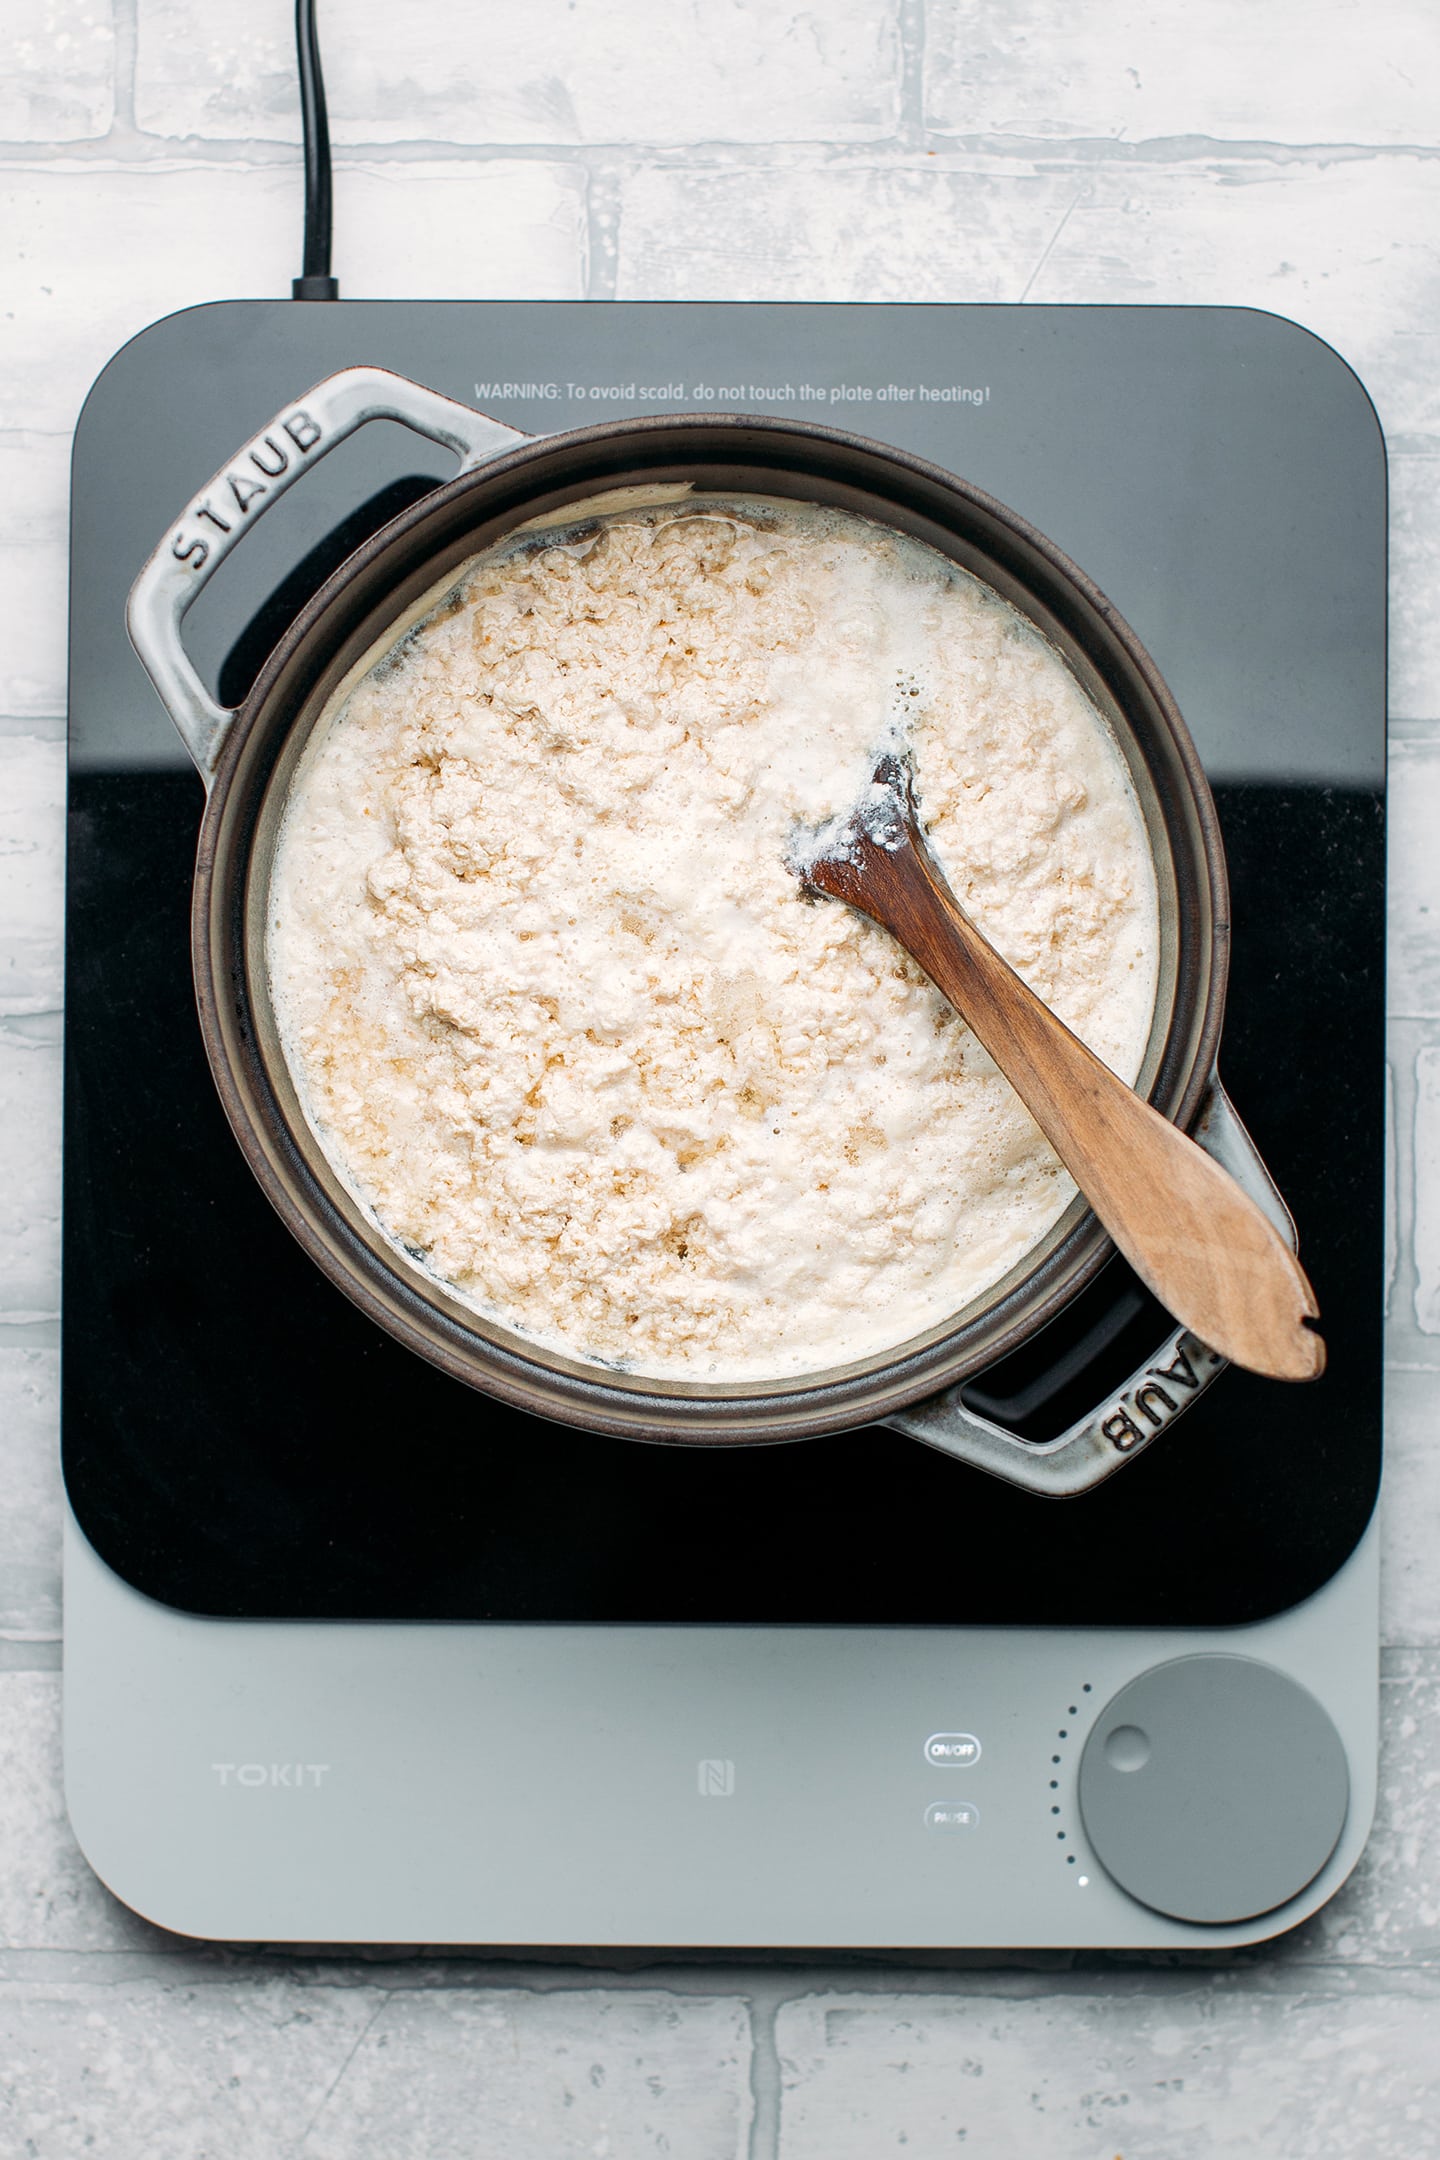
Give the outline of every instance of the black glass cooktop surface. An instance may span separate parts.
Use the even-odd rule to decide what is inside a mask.
[[[1278,318],[1229,310],[251,302],[198,309],[152,328],[111,362],[86,404],[75,454],[66,1084],[64,1466],[72,1508],[103,1560],[147,1595],[199,1613],[267,1617],[856,1623],[1229,1624],[1286,1608],[1320,1587],[1354,1548],[1372,1509],[1379,1468],[1382,1274],[1385,474],[1380,433],[1362,389],[1330,350]],[[1230,1371],[1144,1455],[1088,1497],[1063,1503],[1029,1496],[882,1427],[784,1446],[702,1449],[614,1441],[530,1419],[443,1377],[377,1330],[312,1268],[255,1186],[218,1107],[193,1013],[187,911],[202,789],[123,634],[124,594],[182,503],[245,438],[325,372],[359,360],[390,366],[531,430],[708,402],[838,420],[933,458],[1013,504],[1089,570],[1147,642],[1175,690],[1214,783],[1233,881],[1234,959],[1221,1072],[1297,1219],[1331,1354],[1323,1381],[1297,1389]],[[361,538],[447,472],[445,454],[380,423],[316,468],[222,569],[186,628],[196,662],[232,703],[308,593]],[[1117,1262],[1049,1338],[974,1384],[976,1406],[1041,1439],[1157,1344],[1165,1326]],[[1062,1385],[1066,1354],[1090,1328],[1111,1347]]]

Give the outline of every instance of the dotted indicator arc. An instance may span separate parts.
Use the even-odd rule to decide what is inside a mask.
[[[1056,1844],[1068,1867],[1076,1868],[1078,1856],[1074,1850],[1065,1850],[1071,1843],[1070,1831],[1062,1825],[1069,1811],[1062,1799],[1056,1799],[1047,1804]],[[1057,1772],[1063,1769],[1072,1727],[1068,1725],[1055,1728],[1054,1744],[1058,1751],[1050,1753],[1050,1767]],[[1071,1877],[1077,1888],[1090,1888],[1091,1877],[1086,1873]],[[1061,1783],[1059,1775],[1053,1775],[1047,1780],[1049,1793],[1059,1795]],[[1081,1702],[1073,1702],[1066,1706],[1066,1716],[1072,1720],[1080,1716]],[[1084,1682],[1079,1692],[1082,1699],[1093,1692],[1093,1683]],[[1055,1818],[1060,1818],[1062,1826],[1054,1827]]]

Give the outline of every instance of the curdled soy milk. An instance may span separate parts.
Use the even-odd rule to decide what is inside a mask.
[[[1004,1276],[1056,1222],[1075,1189],[1007,1083],[961,1021],[884,931],[837,903],[806,898],[785,863],[794,836],[858,797],[886,732],[909,740],[921,820],[961,903],[1036,992],[1125,1080],[1137,1075],[1152,1021],[1158,955],[1157,888],[1143,822],[1118,745],[1060,656],[992,591],[927,548],[842,512],[700,495],[517,535],[470,562],[419,622],[344,685],[305,751],[286,809],[271,881],[267,962],[282,1042],[306,1115],[336,1171],[390,1240],[473,1308],[549,1349],[641,1375],[750,1383],[815,1372],[882,1352],[940,1323]]]

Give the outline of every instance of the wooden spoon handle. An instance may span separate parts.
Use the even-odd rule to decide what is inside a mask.
[[[1032,992],[967,917],[917,834],[911,844],[874,851],[844,897],[889,929],[958,1010],[1012,1084],[1121,1252],[1167,1310],[1218,1353],[1249,1370],[1290,1381],[1317,1378],[1326,1364],[1324,1340],[1305,1322],[1319,1316],[1313,1291],[1295,1256],[1266,1215],[1210,1156],[1117,1078]]]

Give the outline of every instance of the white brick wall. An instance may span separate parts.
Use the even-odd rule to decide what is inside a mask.
[[[61,1485],[55,1439],[58,1416],[58,1354],[52,1349],[9,1347],[0,1333],[0,1488],[6,1499],[0,1514],[0,1644],[15,1645],[12,1655],[26,1659],[46,1655],[38,1646],[57,1642],[60,1617],[59,1547],[61,1515]],[[6,1893],[0,1880],[0,1900]]]
[[[69,467],[69,435],[18,431],[0,435],[0,711],[11,716],[52,716],[64,710],[66,654],[66,514]],[[0,922],[11,923],[10,898],[0,866]],[[18,408],[2,393],[0,408],[15,416]]]
[[[789,0],[629,0],[621,13],[611,0],[540,0],[488,8],[457,6],[450,0],[327,0],[322,25],[333,140],[339,143],[562,144],[814,141],[845,144],[891,134],[899,112],[900,57],[896,4],[797,6]],[[139,127],[165,137],[299,139],[291,7],[283,0],[249,0],[243,9],[197,11],[188,0],[138,0],[136,110]]]
[[[55,1320],[59,1307],[60,1008],[62,972],[64,751],[55,731],[32,733],[22,725],[18,732],[0,733],[0,1099],[0,1343],[5,1322]],[[35,595],[42,621],[53,615],[53,599]],[[0,1583],[0,1609],[5,1604],[6,1588]]]
[[[22,724],[20,730],[0,738],[0,893],[0,1021],[17,1021],[59,1009],[62,963],[64,750],[52,731],[43,737]]]
[[[157,2160],[383,2153],[544,2160],[670,2152],[694,2160],[874,2160],[882,2153],[1058,2160],[1302,2160],[1440,2153],[1433,2039],[1440,1941],[1440,695],[1440,12],[1427,0],[1089,0],[824,0],[541,0],[492,8],[320,0],[335,132],[337,268],[346,292],[1242,303],[1294,315],[1356,363],[1375,397],[1392,449],[1392,1053],[1395,1159],[1381,1815],[1366,1860],[1337,1900],[1289,1942],[1238,1960],[947,1971],[942,1960],[820,1971],[676,1962],[661,1976],[410,1958],[273,1958],[195,1948],[126,1915],[83,1866],[63,1817],[58,1774],[57,1226],[65,502],[69,432],[88,383],[117,345],[166,310],[229,293],[284,293],[297,266],[300,204],[289,0],[0,0],[0,1591],[0,2154]]]
[[[1177,1980],[1154,1977],[1143,1990],[1081,1979],[1051,1995],[1017,2000],[976,1988],[955,1996],[823,1994],[783,2006],[775,2032],[785,2080],[779,2149],[781,2160],[862,2160],[903,2148],[929,2156],[973,2150],[989,2160],[1118,2160],[1132,2154],[1185,2160],[1289,2160],[1289,2156],[1367,2154],[1371,2160],[1423,2160],[1440,2152],[1440,2059],[1428,2045],[1434,2011],[1429,1999],[1358,2000],[1347,1994],[1262,1992],[1239,1978],[1193,1974]]]
[[[957,167],[924,157],[826,170],[769,163],[732,167],[703,158],[683,165],[638,168],[625,182],[621,202],[617,295],[622,298],[793,299],[911,301],[1016,301],[1076,191],[1073,175],[1038,170],[1021,162],[969,161]]]
[[[1427,0],[1315,0],[1300,36],[1290,9],[1242,0],[1214,0],[1201,11],[1188,0],[1091,0],[1081,9],[1061,0],[960,0],[930,11],[925,56],[926,111],[932,128],[954,134],[1148,141],[1200,137],[1287,144],[1350,143],[1362,118],[1365,144],[1436,144],[1440,125],[1435,89],[1440,73],[1440,16]]]
[[[1440,1341],[1426,1341],[1424,1337],[1440,1337],[1440,1316],[1433,1304],[1422,1300],[1416,1318],[1422,1331],[1418,1358],[1409,1345],[1410,1370],[1394,1364],[1386,1381],[1386,1442],[1385,1503],[1382,1521],[1382,1636],[1387,1643],[1440,1647],[1440,1569],[1436,1565],[1436,1479],[1437,1373],[1440,1369]],[[1422,1140],[1434,1157],[1440,1126],[1440,1106],[1432,1102],[1426,1113],[1428,1137]],[[1432,1159],[1427,1173],[1440,1187],[1440,1163]]]
[[[65,161],[0,167],[0,272],[13,314],[0,350],[0,407],[7,428],[68,432],[90,383],[113,351],[156,317],[206,299],[286,293],[299,264],[299,209],[293,165],[225,161],[211,166],[165,159],[134,164]],[[585,174],[575,168],[512,159],[450,165],[430,161],[341,165],[335,183],[336,243],[347,295],[579,296],[585,285]],[[52,484],[35,503],[51,516],[56,501]]]
[[[1416,1282],[1415,1311],[1417,1326],[1428,1335],[1440,1336],[1440,1047],[1425,1047],[1416,1058],[1415,1248]]]
[[[1433,443],[1422,455],[1392,454],[1390,465],[1391,511],[1391,594],[1392,630],[1390,675],[1391,716],[1396,720],[1425,719],[1440,714],[1440,431]]]
[[[367,1990],[343,1986],[307,1988],[300,2000],[283,1979],[202,1982],[192,1986],[165,1978],[98,1980],[43,1977],[0,1984],[0,2015],[8,2014],[7,2078],[0,2088],[0,2147],[17,2155],[42,2154],[60,2160],[103,2151],[119,2160],[268,2160],[298,2150],[299,2134],[324,2109],[329,2089],[376,2014],[377,2003]]]
[[[60,1030],[56,1013],[11,1022],[0,1036],[0,1243],[0,1311],[13,1321],[56,1320],[59,1310],[59,1261]]]
[[[550,2160],[746,2160],[749,2111],[745,2005],[675,1992],[597,1988],[584,1992],[374,1986],[357,1973],[296,1985],[287,1974],[210,1976],[197,1984],[162,1972],[108,1982],[47,1977],[0,1984],[0,2029],[5,2032],[7,2074],[0,2086],[0,2150],[66,2160],[274,2160],[303,2153],[307,2160],[516,2160],[524,2154]]]
[[[1440,892],[1437,888],[1436,837],[1440,827],[1440,729],[1431,737],[1403,738],[1391,744],[1390,809],[1389,1001],[1393,1014],[1440,1021]]]
[[[345,2073],[308,2135],[307,2148],[320,2160],[350,2160],[365,2148],[371,2125],[383,2121],[386,2160],[433,2160],[437,2153],[534,2153],[550,2160],[591,2160],[597,2153],[627,2160],[670,2154],[704,2160],[746,2160],[751,2112],[749,2085],[750,2032],[746,2005],[732,1998],[704,1999],[680,1991],[616,1993],[599,1988],[581,1995],[493,1989],[482,1995],[456,1988],[393,1993],[383,1998]]]
[[[0,49],[5,57],[0,79],[0,142],[55,144],[95,138],[105,134],[114,120],[115,43],[112,0],[0,0]]]

